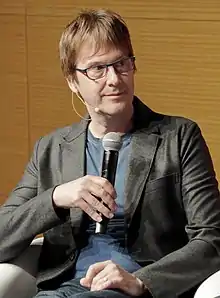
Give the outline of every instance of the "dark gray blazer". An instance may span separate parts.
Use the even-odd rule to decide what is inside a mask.
[[[209,152],[197,124],[190,120],[179,117],[167,116],[155,113],[135,98],[134,103],[134,130],[132,134],[131,149],[126,177],[125,200],[125,219],[129,227],[127,238],[127,246],[134,259],[144,267],[135,273],[149,288],[153,296],[157,298],[190,297],[189,291],[195,287],[211,274],[220,269],[220,203],[218,187]],[[77,252],[77,239],[84,214],[78,207],[67,210],[54,208],[51,197],[55,186],[78,178],[85,174],[85,150],[86,132],[88,121],[83,121],[77,124],[58,130],[49,135],[42,138],[37,142],[31,159],[20,182],[0,210],[0,261],[5,262],[19,255],[31,242],[37,234],[44,233],[45,238],[39,265],[38,286],[42,288],[50,288],[50,280],[55,279],[72,267],[73,271]]]

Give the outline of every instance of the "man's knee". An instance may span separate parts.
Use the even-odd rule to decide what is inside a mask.
[[[46,298],[44,297],[51,298],[66,298],[66,296],[61,293],[60,293],[57,291],[39,291],[37,295],[32,298]]]

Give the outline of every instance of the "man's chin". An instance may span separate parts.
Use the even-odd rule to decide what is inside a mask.
[[[110,116],[114,116],[119,115],[123,113],[127,110],[126,104],[120,103],[114,104],[116,103],[109,105],[104,108],[103,109],[103,114],[106,114]]]
[[[131,112],[132,114],[132,110],[128,109],[129,108],[125,105],[121,105],[116,107],[115,106],[113,107],[109,107],[104,109],[100,111],[100,114],[105,115],[109,117],[121,117],[122,120],[126,114],[127,115]]]

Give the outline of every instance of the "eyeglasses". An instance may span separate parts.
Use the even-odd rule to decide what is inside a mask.
[[[89,79],[94,80],[100,79],[107,75],[107,71],[109,66],[113,66],[116,72],[122,74],[130,71],[135,69],[135,56],[130,56],[132,57],[124,57],[114,62],[106,64],[102,64],[94,66],[89,67],[85,69],[81,69],[77,68],[74,69],[82,73],[89,78]]]

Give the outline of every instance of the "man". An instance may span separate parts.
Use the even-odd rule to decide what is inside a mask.
[[[179,117],[173,117],[155,113],[143,104],[134,94],[135,59],[127,27],[119,15],[112,11],[96,10],[81,12],[67,27],[62,35],[60,43],[60,54],[62,69],[71,91],[85,104],[89,115],[79,123],[56,131],[42,138],[36,143],[33,154],[22,179],[1,209],[0,216],[1,223],[0,238],[0,259],[2,263],[17,256],[26,249],[37,234],[44,233],[44,242],[39,264],[39,273],[37,280],[39,291],[36,297],[152,297],[160,298],[192,297],[195,289],[203,280],[220,268],[220,204],[218,187],[209,152],[198,126],[192,121]],[[100,176],[101,163],[103,154],[102,137],[110,132],[116,132],[122,135],[122,146],[120,150],[115,185]],[[103,215],[109,219],[107,234],[95,234],[95,222],[101,222]]]

